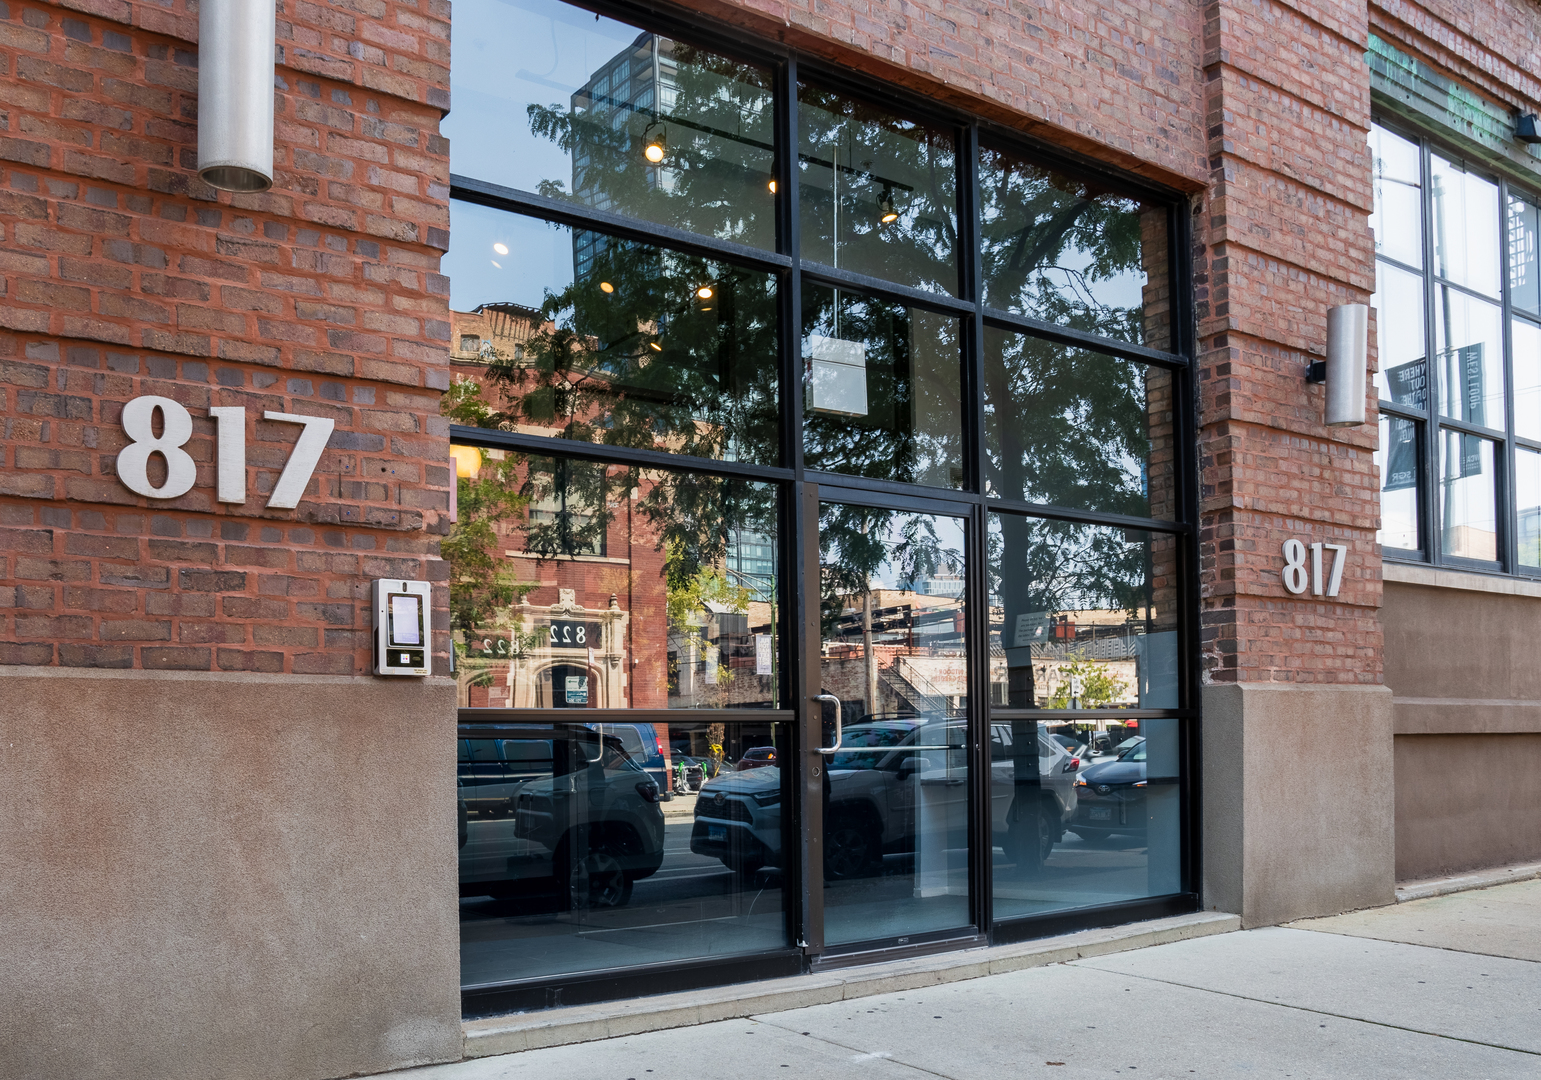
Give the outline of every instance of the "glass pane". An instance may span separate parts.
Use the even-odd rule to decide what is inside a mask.
[[[1386,263],[1377,261],[1377,289],[1370,302],[1375,310],[1379,365],[1375,378],[1379,398],[1425,410],[1428,403],[1423,278]]]
[[[957,488],[963,483],[960,322],[957,318],[807,282],[803,288],[803,352],[806,383],[804,436],[807,467],[902,482]]]
[[[1122,340],[1166,348],[1169,342],[1167,211],[1065,176],[1011,154],[985,148],[980,155],[982,258],[985,302],[990,306]]]
[[[1013,708],[1068,709],[1179,708],[1177,538],[1135,530],[991,514],[987,536],[992,703]]]
[[[996,919],[1181,892],[1178,720],[1150,719],[1126,723],[1062,724],[1028,721],[998,721],[991,724],[991,805],[994,911]]]
[[[1496,483],[1495,444],[1490,440],[1449,430],[1440,430],[1440,511],[1442,523],[1442,551],[1446,556],[1488,561],[1498,560],[1496,501]]]
[[[1448,161],[1435,153],[1432,157],[1432,222],[1436,273],[1466,287],[1496,298],[1499,294],[1499,191],[1497,184],[1466,171],[1463,165]]]
[[[640,747],[653,757],[676,744],[674,725],[501,724],[497,729],[461,725],[462,740],[486,752],[459,763],[461,972],[463,985],[475,985],[603,968],[764,951],[786,946],[779,858],[753,866],[742,855],[750,846],[760,813],[779,815],[779,774],[757,785],[740,819],[711,825],[695,812],[704,799],[691,792],[664,793],[664,775],[634,749]],[[788,725],[766,723],[743,735],[759,743],[786,747]],[[689,726],[680,729],[682,746],[697,734]],[[714,737],[737,746],[719,727]]]
[[[1419,549],[1419,492],[1418,488],[1419,460],[1417,433],[1418,425],[1413,421],[1383,414],[1380,419],[1380,440],[1374,458],[1381,480],[1381,526],[1376,541],[1385,547],[1413,550]]]
[[[826,940],[836,944],[963,926],[969,923],[968,868],[967,652],[966,648],[964,526],[960,519],[824,503],[820,515],[822,661],[818,676],[821,689],[841,699],[842,751],[825,758],[824,855]],[[834,743],[834,710],[826,709],[828,746]]]
[[[1536,204],[1510,193],[1507,206],[1509,274],[1510,301],[1515,307],[1533,314],[1541,314],[1541,265],[1538,261],[1538,210]]]
[[[443,122],[443,133],[450,138],[452,171],[494,183],[765,248],[775,246],[772,95],[770,72],[553,0],[459,0],[455,7],[455,59],[452,75],[453,109]]]
[[[1373,162],[1374,204],[1370,223],[1375,237],[1377,253],[1415,267],[1422,267],[1422,231],[1421,176],[1418,145],[1377,126],[1372,126],[1369,139]]]
[[[1165,370],[986,326],[984,333],[986,491],[990,496],[1139,516],[1174,517],[1171,375]]]
[[[443,261],[451,280],[451,362],[456,381],[446,399],[446,413],[459,423],[569,439],[774,465],[779,463],[776,277],[677,252],[457,201],[451,207],[454,244]]]
[[[958,289],[956,211],[955,143],[952,131],[925,126],[888,111],[815,86],[800,84],[798,92],[801,254],[807,260],[908,285],[954,294]]]
[[[1501,430],[1505,427],[1503,351],[1500,308],[1445,286],[1436,288],[1435,342],[1439,376],[1440,415]]]
[[[1541,454],[1521,448],[1516,450],[1516,479],[1518,526],[1517,539],[1517,561],[1522,567],[1541,568]]]
[[[777,497],[773,486],[680,472],[617,466],[456,446],[457,520],[441,546],[450,567],[451,622],[460,707],[677,708],[773,707],[777,706]]]
[[[1516,435],[1525,438],[1541,440],[1541,327],[1520,319],[1515,319],[1511,322],[1514,401],[1514,426]]]

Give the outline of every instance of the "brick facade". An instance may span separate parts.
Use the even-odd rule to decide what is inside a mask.
[[[1328,430],[1321,425],[1323,389],[1304,383],[1305,367],[1324,353],[1326,310],[1341,303],[1366,303],[1375,285],[1370,231],[1369,92],[1364,56],[1367,33],[1362,6],[1260,1],[1210,4],[1205,9],[1204,61],[1211,188],[1194,221],[1201,402],[1201,630],[1206,681],[1380,682],[1378,483],[1372,457],[1378,433],[1372,425]],[[1282,542],[1290,538],[1349,545],[1342,589],[1335,601],[1289,597],[1280,580]]]
[[[435,537],[447,528],[449,472],[438,393],[448,385],[447,281],[437,273],[447,239],[448,145],[436,132],[448,95],[448,4],[282,4],[278,18],[275,186],[263,195],[231,197],[196,179],[197,5],[0,3],[0,526],[0,663],[341,674],[369,671],[368,579],[385,575],[444,580]],[[173,398],[193,412],[198,483],[182,498],[152,501],[133,494],[115,476],[124,401],[143,394]],[[330,417],[337,428],[297,510],[263,509],[299,428],[260,419],[264,410]],[[239,507],[215,503],[211,405],[247,407],[248,501]]]
[[[90,4],[90,12],[7,1],[0,13],[0,175],[3,474],[3,657],[6,662],[340,673],[366,672],[366,579],[389,573],[443,579],[434,537],[445,530],[448,482],[436,393],[447,385],[447,285],[436,265],[447,240],[447,146],[436,127],[449,98],[447,4],[285,4],[279,14],[276,186],[261,197],[216,194],[195,179],[196,15],[184,5]],[[1320,395],[1299,374],[1322,347],[1326,307],[1365,300],[1372,288],[1363,8],[1268,3],[1160,5],[1120,13],[986,4],[869,6],[713,2],[692,5],[705,14],[906,85],[1180,188],[1210,187],[1194,204],[1201,363],[1204,663],[1209,679],[1379,681],[1373,427],[1330,432],[1320,427]],[[178,399],[198,413],[215,404],[332,416],[338,431],[297,511],[261,511],[294,426],[254,421],[249,431],[252,498],[240,509],[213,503],[211,422],[199,416],[189,450],[200,464],[198,485],[183,498],[152,506],[114,478],[122,402],[152,392]],[[1351,544],[1343,594],[1331,605],[1288,599],[1278,579],[1279,544],[1291,536]],[[1491,82],[1504,65],[1470,64]]]

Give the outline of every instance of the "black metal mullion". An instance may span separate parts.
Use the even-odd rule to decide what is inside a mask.
[[[1438,365],[1436,361],[1435,308],[1438,299],[1434,278],[1432,172],[1431,144],[1426,136],[1418,138],[1420,153],[1420,210],[1422,230],[1423,280],[1425,303],[1426,418],[1422,425],[1424,438],[1420,447],[1425,478],[1418,488],[1426,494],[1421,510],[1422,526],[1427,533],[1423,548],[1431,565],[1439,565],[1442,561],[1443,540],[1441,530],[1442,523],[1438,502],[1441,485],[1439,458],[1440,454]]]
[[[783,779],[783,803],[791,812],[784,836],[789,941],[802,950],[805,968],[824,951],[823,809],[820,744],[822,711],[815,699],[820,685],[818,486],[805,483],[804,428],[804,371],[802,341],[802,292],[798,96],[798,58],[794,53],[778,68],[775,102],[778,193],[778,245],[791,264],[783,275],[778,310],[782,383],[783,459],[793,473],[786,519],[787,612],[788,702],[796,712],[793,767]]]
[[[450,441],[455,444],[514,451],[528,455],[573,458],[617,465],[720,475],[728,478],[775,482],[792,479],[791,470],[774,466],[761,466],[740,462],[676,455],[661,451],[583,442],[555,437],[452,424],[449,433]]]
[[[1059,722],[1078,720],[1095,720],[1189,719],[1198,716],[1198,709],[1136,709],[1116,708],[1074,709],[1022,708],[996,706],[992,710],[992,718],[998,720],[1033,720]]]
[[[951,492],[944,489],[916,489],[909,485],[877,481],[865,477],[826,473],[810,470],[805,473],[807,481],[819,483],[824,501],[900,511],[963,517],[971,513],[979,498],[967,492]]]
[[[1484,438],[1496,442],[1503,442],[1505,438],[1505,433],[1502,429],[1492,428],[1451,417],[1443,417],[1438,421],[1441,427]]]
[[[1189,362],[1180,353],[1163,351],[1139,344],[1105,337],[1047,321],[994,308],[984,308],[983,318],[991,325],[1054,341],[1061,344],[1169,368],[1183,367]]]
[[[1177,620],[1179,679],[1178,706],[1192,718],[1178,724],[1180,785],[1179,793],[1180,885],[1187,893],[1198,894],[1202,877],[1202,737],[1201,692],[1203,674],[1200,654],[1202,605],[1200,585],[1200,531],[1201,483],[1199,449],[1196,309],[1193,302],[1191,208],[1186,200],[1170,204],[1167,219],[1170,331],[1172,346],[1188,363],[1171,372],[1172,433],[1175,457],[1173,483],[1176,515],[1187,529],[1176,541],[1180,606]]]
[[[1192,526],[1180,521],[1132,516],[1012,500],[989,498],[986,504],[990,510],[1048,519],[1114,527],[1139,529],[1156,533],[1173,533],[1184,534],[1192,531]],[[1174,431],[1174,442],[1179,436]],[[1178,388],[1174,385],[1174,396]]]
[[[854,290],[880,299],[898,302],[910,307],[922,308],[944,314],[968,316],[973,313],[974,305],[967,301],[942,293],[935,292],[813,262],[802,262],[800,267],[805,277],[813,281],[847,290]]]
[[[774,272],[789,269],[792,260],[784,254],[607,211],[600,210],[452,173],[450,199],[462,201],[580,228],[596,230],[628,240],[665,247],[708,258],[720,258],[751,269]]]
[[[980,932],[988,934],[992,921],[993,895],[990,746],[989,587],[985,564],[987,519],[981,504],[976,503],[966,525],[965,583],[965,645],[969,778],[969,886],[971,919]],[[977,123],[959,129],[956,159],[960,296],[973,303],[973,311],[964,321],[962,399],[965,486],[977,496],[985,490],[985,473],[982,284],[983,279]]]

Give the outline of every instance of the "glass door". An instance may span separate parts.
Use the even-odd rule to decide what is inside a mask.
[[[972,924],[969,883],[970,725],[966,518],[825,501],[819,504],[818,584],[819,658],[813,697],[824,709],[824,739],[811,759],[819,772],[820,824],[814,847],[822,852],[822,889],[814,901],[822,905],[824,946],[837,950],[866,943],[907,943],[915,935],[965,929]]]

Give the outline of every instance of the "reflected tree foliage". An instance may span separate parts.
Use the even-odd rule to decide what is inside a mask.
[[[1153,442],[1168,442],[1166,420],[1152,409],[1151,386],[1167,381],[1165,373],[1090,350],[1071,348],[1021,334],[989,328],[985,338],[986,490],[998,497],[1140,516],[1153,512],[1150,476]],[[1092,333],[1138,343],[1146,337],[1146,267],[1165,257],[1163,213],[1001,153],[986,150],[981,161],[983,271],[988,304]],[[1011,648],[1019,616],[1034,620],[1079,607],[1150,611],[1148,545],[1126,539],[1123,531],[1001,515],[989,538],[990,587],[1003,604],[1003,644]],[[1008,699],[1013,705],[1035,705],[1032,665],[1019,662],[1008,667]]]
[[[956,150],[953,132],[926,126],[877,106],[805,83],[799,87],[799,167],[801,175],[800,215],[803,258],[897,282],[955,294],[957,288]]]
[[[768,464],[780,462],[776,277],[586,230],[575,230],[573,283],[544,293],[533,333],[514,351],[494,355],[485,371],[481,426],[540,431],[574,441]],[[599,72],[566,103],[528,106],[530,132],[562,148],[572,161],[572,180],[545,179],[540,194],[765,248],[775,245],[773,99],[769,71],[651,34],[642,34],[603,68],[633,80],[624,96]],[[1151,381],[1162,373],[1095,352],[992,329],[985,341],[985,483],[997,497],[1142,516],[1153,511],[1146,468],[1165,427],[1153,428]],[[802,257],[911,286],[957,291],[956,146],[952,130],[932,128],[818,86],[799,87]],[[987,150],[981,155],[981,254],[987,304],[1111,338],[1137,342],[1150,337],[1165,245],[1165,213],[1008,155]],[[860,413],[809,407],[803,437],[810,467],[947,488],[962,485],[962,341],[957,318],[810,284],[803,297],[805,354],[813,337],[862,346],[866,403]],[[594,548],[623,502],[633,500],[666,551],[670,589],[689,590],[721,564],[732,528],[774,533],[774,489],[689,473],[529,456],[520,464],[519,496],[551,509],[525,526],[527,550],[550,557]],[[992,590],[1005,603],[1007,628],[1018,613],[1051,612],[1093,596],[1110,607],[1141,608],[1149,550],[1114,531],[1004,517],[991,539]],[[939,544],[924,517],[831,506],[821,513],[825,618],[848,598],[870,594],[872,576],[887,561],[914,580],[962,558]],[[635,90],[645,71],[652,93]]]
[[[1000,597],[1003,606],[1002,645],[1007,649],[1031,647],[1027,641],[1017,647],[1015,633],[1019,617],[1026,616],[1028,626],[1041,625],[1056,613],[1083,610],[1125,611],[1132,617],[1149,615],[1152,603],[1150,549],[1145,533],[1113,528],[1000,514],[994,516],[987,539],[988,583],[992,594]],[[1008,651],[1008,705],[1031,708],[1036,704],[1033,667],[1025,655],[1014,664]]]
[[[805,342],[816,335],[858,344],[864,349],[865,411],[858,415],[821,411],[813,394],[806,405],[804,452],[808,467],[882,479],[944,487],[962,486],[961,453],[962,426],[959,322],[956,318],[816,285],[807,285],[803,291]]]
[[[539,193],[759,247],[775,246],[773,103],[770,71],[646,32],[629,49],[638,80],[653,80],[655,87],[640,94],[619,95],[609,83],[592,81],[566,104],[528,105],[529,130],[564,150],[574,162],[572,182],[548,178],[539,184]],[[648,157],[648,147],[656,146],[657,163]]]

